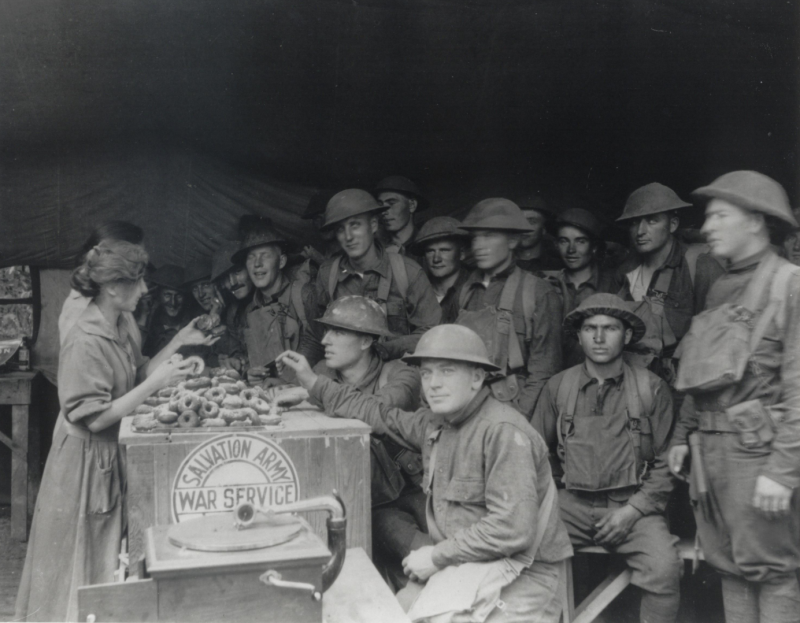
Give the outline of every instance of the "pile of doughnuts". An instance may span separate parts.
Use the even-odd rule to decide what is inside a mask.
[[[173,428],[269,426],[280,425],[282,408],[272,402],[261,387],[250,387],[236,370],[227,368],[206,368],[201,357],[190,357],[184,360],[181,355],[174,355],[174,361],[192,362],[195,368],[185,379],[173,386],[165,387],[145,400],[134,412],[133,427],[138,433]]]

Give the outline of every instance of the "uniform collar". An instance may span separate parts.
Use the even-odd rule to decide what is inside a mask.
[[[562,282],[568,286],[572,286],[574,288],[581,287],[588,284],[598,291],[599,285],[600,272],[597,262],[593,262],[592,265],[591,274],[589,279],[577,286],[567,279],[566,269],[561,269],[559,272],[559,277]]]
[[[748,272],[750,270],[755,270],[756,267],[773,252],[769,245],[765,249],[749,257],[734,263],[732,262],[728,264],[727,272],[737,274]]]
[[[256,290],[252,300],[256,305],[256,307],[263,307],[271,304],[278,300],[284,292],[290,283],[285,277],[282,271],[279,275],[280,282],[280,286],[272,295],[266,295],[260,290]]]
[[[366,269],[365,272],[375,272],[384,278],[388,278],[390,270],[390,265],[388,257],[381,245],[376,242],[375,246],[378,257],[378,261],[372,266]],[[353,274],[360,274],[353,268],[348,256],[344,253],[339,266],[339,272],[337,276],[338,281],[342,281]]]
[[[475,396],[455,417],[444,420],[443,425],[446,428],[450,427],[455,428],[459,428],[474,416],[480,409],[488,398],[490,393],[489,387],[484,385]]]
[[[87,307],[82,313],[77,324],[85,333],[105,338],[121,344],[127,342],[130,331],[126,314],[120,313],[117,325],[117,332],[113,329],[95,302],[91,301]]]
[[[505,281],[513,272],[517,268],[516,260],[512,255],[512,260],[509,266],[491,277],[489,281],[491,282],[498,281]],[[478,283],[484,283],[485,272],[479,269],[473,271],[469,278],[469,285],[470,287]]]
[[[599,381],[589,373],[585,362],[581,365],[580,388],[584,389],[589,385],[593,383],[599,383]],[[624,377],[624,365],[623,368],[619,375],[605,379],[603,384],[608,383],[615,385],[619,385],[622,381]]]
[[[676,238],[672,235],[672,246],[668,255],[663,265],[656,270],[662,270],[665,268],[670,268],[675,269],[680,267],[682,261],[686,250],[683,244]],[[638,255],[632,253],[630,257],[625,261],[620,269],[623,274],[629,273],[641,265],[642,263]]]

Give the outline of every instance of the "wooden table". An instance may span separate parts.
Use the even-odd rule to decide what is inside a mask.
[[[11,482],[11,538],[23,541],[27,541],[27,521],[29,508],[31,512],[35,504],[35,484],[39,466],[39,434],[37,418],[30,419],[30,406],[32,402],[34,381],[39,373],[35,371],[0,374],[0,405],[11,405],[12,427],[11,439],[0,432],[0,442],[9,447],[12,453]],[[33,423],[33,431],[29,430]]]

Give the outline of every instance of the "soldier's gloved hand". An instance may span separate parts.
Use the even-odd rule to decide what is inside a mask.
[[[276,362],[280,372],[283,366],[287,366],[295,371],[298,383],[305,389],[310,391],[318,379],[318,375],[313,371],[307,359],[298,353],[287,349],[276,358]]]
[[[413,551],[402,561],[404,573],[413,581],[420,582],[424,582],[440,569],[432,561],[433,546],[425,546]]]
[[[771,518],[776,518],[788,514],[790,507],[792,494],[793,490],[763,475],[757,477],[753,501],[753,505]]]
[[[638,519],[642,517],[642,513],[632,506],[627,504],[624,506],[614,510],[605,515],[602,519],[595,524],[597,532],[594,538],[595,542],[599,545],[608,546],[615,546],[620,544],[627,536]]]

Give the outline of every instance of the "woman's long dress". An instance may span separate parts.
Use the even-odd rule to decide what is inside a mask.
[[[119,316],[119,335],[108,323],[96,304],[91,302],[68,335],[62,348],[59,366],[58,386],[61,409],[52,447],[45,468],[34,515],[23,574],[16,604],[16,619],[28,621],[77,621],[77,587],[114,581],[114,572],[119,566],[120,541],[126,526],[125,497],[125,457],[117,443],[119,424],[97,433],[91,433],[83,422],[83,418],[105,411],[112,401],[126,394],[134,387],[138,369],[148,361],[142,357],[126,315]]]

